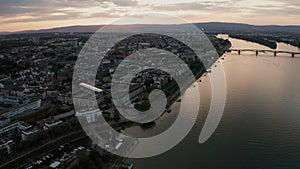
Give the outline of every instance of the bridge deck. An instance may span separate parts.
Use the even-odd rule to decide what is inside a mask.
[[[272,50],[256,49],[231,49],[227,50],[230,52],[232,51],[247,52],[245,51],[254,52],[270,52],[275,53],[275,51],[278,55],[280,53],[284,53],[298,55],[300,54],[300,52],[283,51],[276,50]]]

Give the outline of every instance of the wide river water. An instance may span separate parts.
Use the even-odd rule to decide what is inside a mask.
[[[161,155],[154,157],[142,159],[128,159],[128,162],[134,164],[134,169],[277,169],[293,169],[300,168],[300,61],[300,57],[292,58],[290,54],[281,54],[275,57],[270,54],[261,54],[258,56],[253,52],[240,55],[233,53],[228,53],[224,55],[225,59],[221,61],[225,70],[227,86],[227,97],[225,109],[221,122],[214,134],[205,144],[198,144],[198,138],[207,115],[211,99],[210,95],[211,93],[209,77],[201,77],[202,82],[198,84],[201,94],[200,109],[197,121],[189,135],[179,144],[171,150]],[[167,129],[174,121],[180,106],[180,102],[175,102],[172,107],[172,112],[164,115],[156,121],[156,125],[152,129],[143,130],[139,126],[126,129],[124,133],[132,136],[147,137],[155,135],[160,133]],[[229,38],[234,48],[261,49],[268,49],[268,47],[236,39]],[[300,52],[298,48],[282,43],[278,43],[278,50],[285,50],[289,51]],[[225,36],[218,36],[226,38]]]

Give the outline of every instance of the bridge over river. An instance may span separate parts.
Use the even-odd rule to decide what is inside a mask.
[[[260,52],[261,53],[271,53],[275,56],[278,56],[276,55],[282,53],[286,54],[290,54],[293,57],[295,57],[295,55],[300,55],[300,53],[298,52],[285,51],[269,50],[252,49],[229,49],[228,52],[238,52],[239,56],[242,52],[255,52],[256,56],[258,56]]]

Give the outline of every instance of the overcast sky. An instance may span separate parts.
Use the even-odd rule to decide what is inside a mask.
[[[282,25],[300,25],[300,0],[0,0],[0,22],[1,24],[0,31],[13,31],[48,28],[75,25],[97,25],[109,23],[123,16],[148,12],[155,12],[171,14],[182,18],[190,22],[233,22],[254,24],[261,25],[271,24]],[[167,20],[165,23],[172,22]]]

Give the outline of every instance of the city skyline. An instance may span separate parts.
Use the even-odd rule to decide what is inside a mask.
[[[300,2],[296,0],[245,0],[216,0],[212,1],[200,0],[197,1],[193,0],[178,0],[175,2],[169,0],[165,1],[154,0],[150,2],[143,0],[87,0],[83,1],[73,0],[67,0],[61,1],[55,0],[51,1],[41,0],[38,1],[34,0],[5,0],[1,2],[0,10],[1,9],[0,21],[1,25],[0,32],[11,32],[27,30],[34,30],[68,26],[77,25],[98,25],[107,24],[115,21],[122,16],[141,14],[147,12],[163,13],[173,15],[184,19],[189,22],[221,22],[244,23],[258,25],[300,25],[300,21],[298,19],[300,15]],[[156,23],[148,19],[141,18],[129,23]],[[173,24],[173,21],[167,21],[163,24]]]

